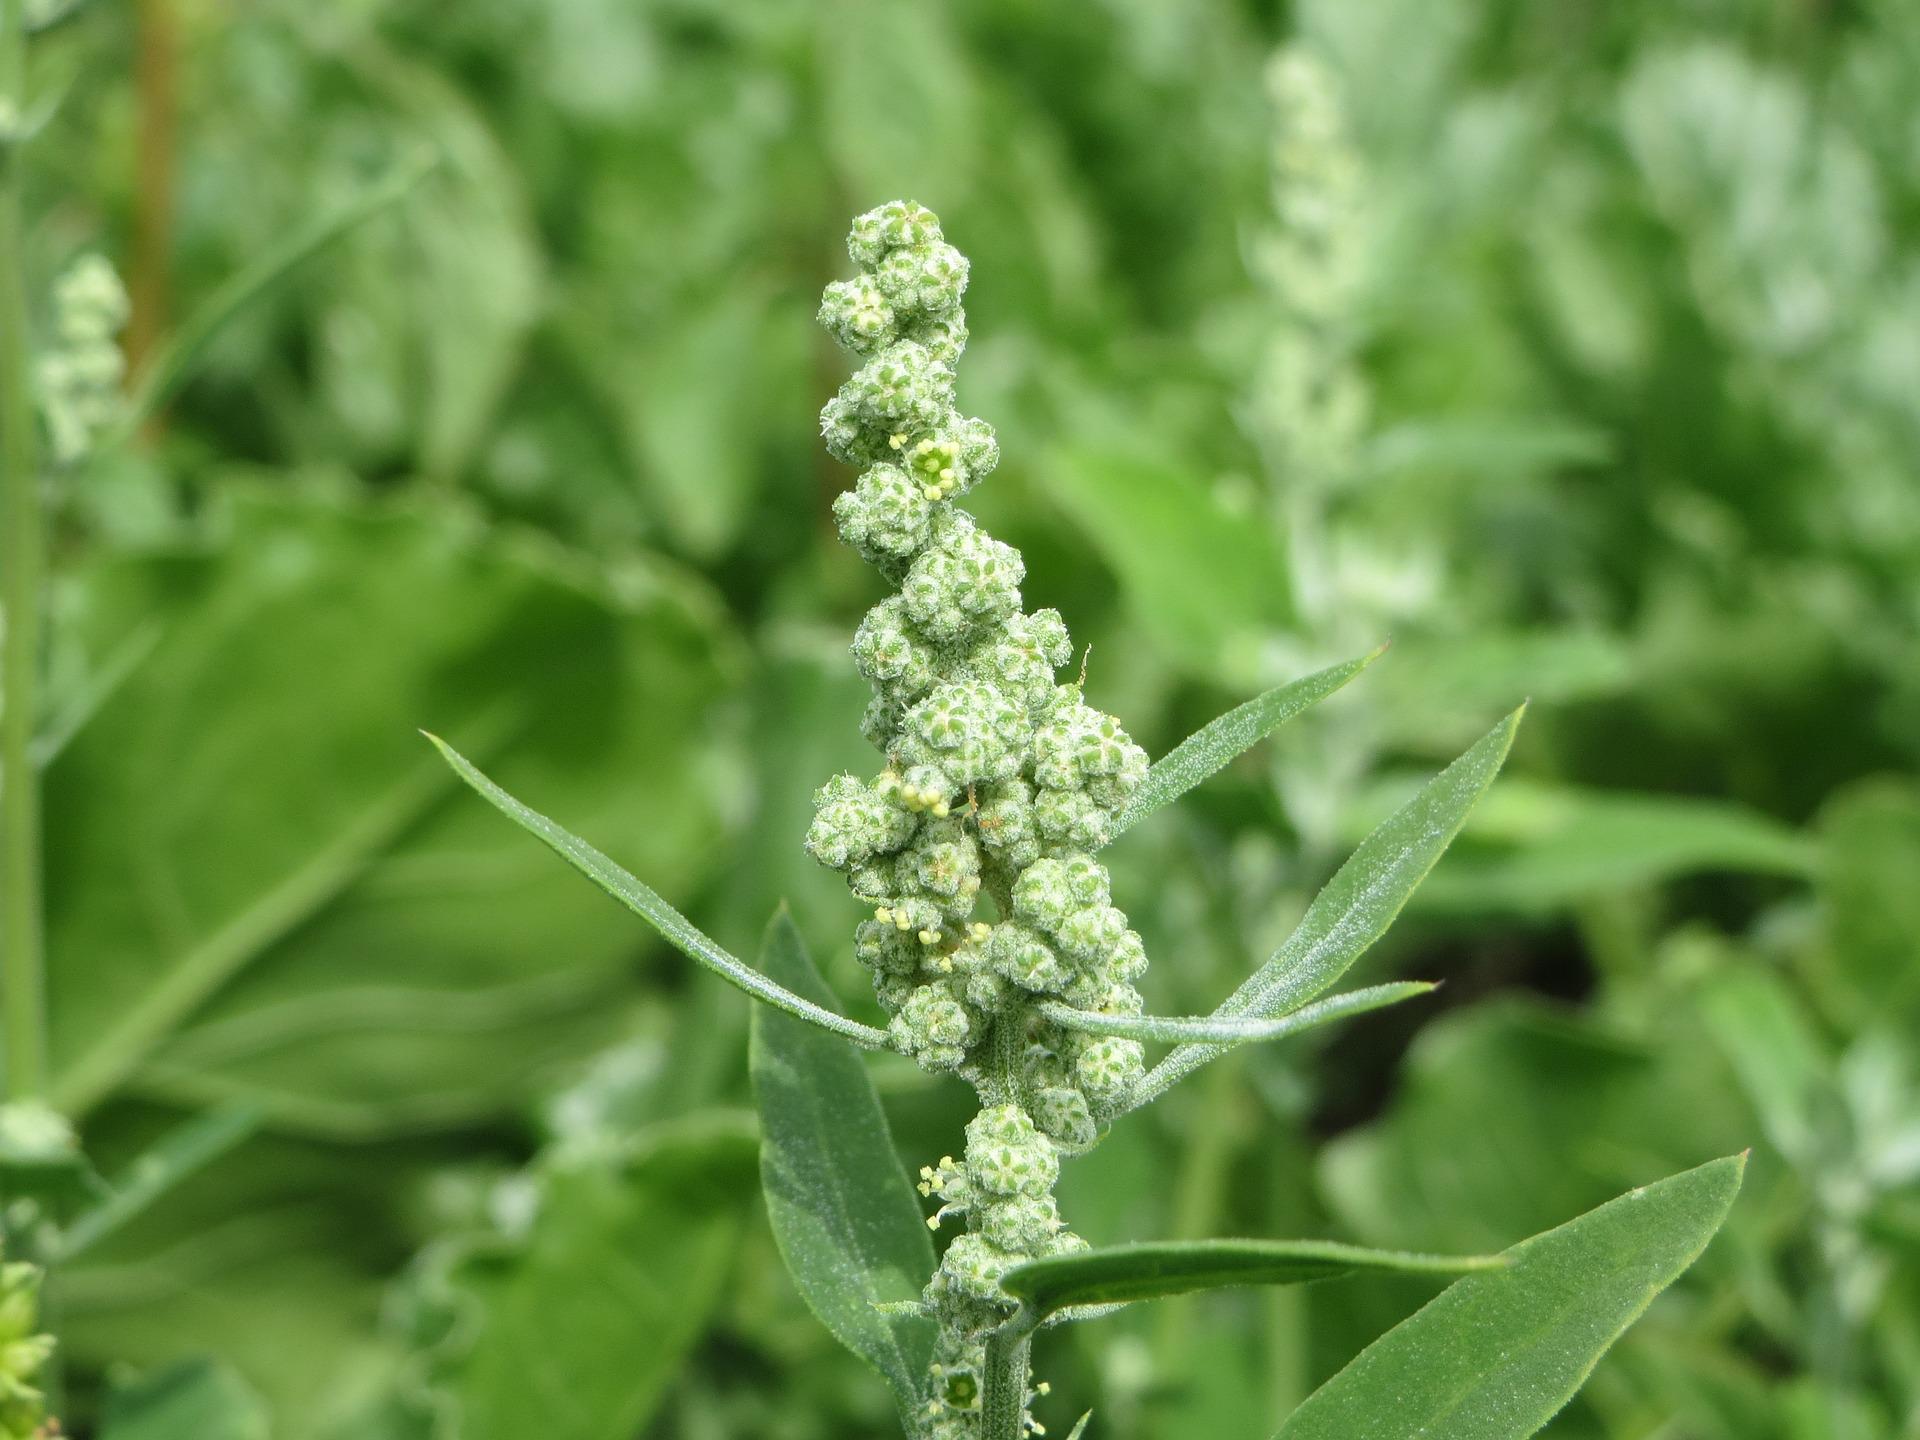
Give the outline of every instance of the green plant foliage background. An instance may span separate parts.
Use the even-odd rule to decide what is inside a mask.
[[[160,423],[57,482],[46,805],[55,1091],[106,1173],[212,1102],[259,1106],[261,1130],[65,1267],[50,1286],[69,1428],[114,1440],[469,1440],[534,1432],[555,1440],[840,1440],[896,1434],[887,1390],[818,1324],[783,1269],[753,1173],[746,999],[693,967],[468,795],[415,732],[430,728],[748,955],[781,901],[835,990],[869,1021],[843,893],[800,852],[811,789],[839,768],[869,769],[846,642],[877,583],[833,537],[815,410],[844,372],[810,321],[851,214],[899,194],[928,203],[973,262],[966,406],[998,426],[1007,462],[975,499],[1090,649],[1088,690],[1156,754],[1246,695],[1394,641],[1364,676],[1114,848],[1115,885],[1151,948],[1150,1009],[1204,1014],[1260,965],[1355,841],[1500,715],[1533,699],[1508,769],[1357,981],[1444,980],[1437,996],[1217,1063],[1065,1172],[1062,1208],[1094,1243],[1272,1234],[1450,1254],[1498,1251],[1645,1182],[1751,1147],[1746,1187],[1722,1235],[1543,1432],[1560,1440],[1911,1440],[1920,1435],[1920,71],[1920,17],[1906,1],[1570,5],[1498,0],[1104,0],[1044,7],[1007,0],[154,1],[90,5],[36,42],[36,70],[68,96],[31,156],[33,296],[86,247],[147,278],[146,317],[178,320],[254,256],[424,152],[440,162],[402,204],[355,228],[224,328]],[[1271,1436],[1309,1391],[1439,1288],[1431,1278],[1357,1275],[1306,1288],[1170,1299],[1039,1341],[1056,1434],[1092,1404],[1097,1437]],[[867,1064],[910,1168],[958,1148],[962,1095],[887,1057]],[[1269,71],[1279,53],[1325,89],[1314,112]]]

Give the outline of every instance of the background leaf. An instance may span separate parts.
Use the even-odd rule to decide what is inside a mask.
[[[693,1126],[638,1147],[635,1154],[554,1155],[537,1169],[522,1233],[458,1256],[430,1285],[447,1309],[448,1336],[431,1356],[427,1383],[456,1440],[506,1440],[538,1431],[561,1440],[624,1440],[645,1427],[721,1295],[750,1197],[752,1139],[739,1131],[706,1133]]]
[[[178,1364],[110,1392],[101,1423],[100,1440],[268,1440],[271,1430],[265,1405],[232,1370],[215,1361],[197,1360]]]

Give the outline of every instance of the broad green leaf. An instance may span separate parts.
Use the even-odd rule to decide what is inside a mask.
[[[1120,1036],[1151,1042],[1240,1044],[1283,1038],[1351,1015],[1363,1013],[1434,991],[1438,986],[1429,982],[1395,982],[1351,992],[1320,1001],[1274,1019],[1223,1016],[1177,1017],[1114,1015],[1079,1010],[1056,1003],[1042,1003],[1038,1008],[1046,1018],[1063,1027],[1088,1033]]]
[[[968,48],[961,43],[944,8],[905,6],[882,0],[830,0],[812,11],[820,32],[813,46],[820,106],[818,141],[826,147],[839,183],[871,205],[897,195],[918,199],[952,220],[953,204],[973,187],[984,128],[979,87]],[[890,83],[875,87],[874,75],[887,74]]]
[[[232,1102],[191,1120],[164,1136],[110,1183],[110,1193],[63,1228],[57,1245],[61,1262],[69,1262],[137,1216],[185,1179],[244,1141],[257,1130],[263,1117],[258,1107],[246,1102]]]
[[[220,525],[207,545],[104,559],[72,576],[87,649],[109,654],[142,622],[157,631],[153,652],[114,689],[47,769],[49,978],[55,1099],[81,1113],[133,1083],[186,1109],[253,1100],[277,1123],[351,1134],[469,1122],[521,1102],[531,1074],[606,1037],[638,985],[632,924],[461,794],[457,780],[413,733],[425,724],[485,753],[500,777],[562,799],[585,831],[679,885],[698,872],[720,831],[705,707],[725,681],[723,636],[685,593],[650,583],[619,602],[512,541],[489,539],[451,509],[229,486],[208,493]]]
[[[1463,1278],[1363,1352],[1288,1418],[1276,1440],[1408,1440],[1445,1434],[1451,1440],[1523,1440],[1543,1427],[1584,1382],[1603,1353],[1702,1252],[1729,1212],[1743,1176],[1745,1157],[1719,1160],[1636,1190],[1506,1252],[1507,1269]]]
[[[1133,453],[1066,451],[1056,454],[1047,468],[1052,488],[1102,554],[1127,592],[1141,624],[1170,660],[1206,675],[1217,672],[1262,633],[1287,622],[1291,611],[1285,562],[1266,527],[1230,513],[1194,475]]]
[[[1691,1006],[1677,1006],[1648,1034],[1634,1034],[1600,1018],[1513,993],[1451,1010],[1421,1029],[1408,1052],[1391,1101],[1381,1117],[1337,1137],[1319,1153],[1319,1189],[1344,1228],[1365,1243],[1424,1249],[1494,1249],[1601,1203],[1638,1176],[1672,1169],[1692,1158],[1753,1139],[1753,1118]]]
[[[1215,1013],[1222,1017],[1274,1017],[1288,1014],[1327,989],[1385,932],[1408,898],[1434,866],[1500,768],[1524,712],[1524,706],[1507,717],[1366,838],[1314,900],[1300,924],[1269,962],[1239,987]],[[1135,1103],[1144,1103],[1224,1050],[1218,1044],[1187,1044],[1176,1049],[1145,1078]]]
[[[416,463],[426,476],[447,482],[463,474],[510,384],[540,310],[545,266],[537,223],[521,177],[468,92],[437,66],[427,64],[367,27],[342,51],[343,59],[388,107],[385,121],[443,157],[438,172],[391,230],[357,237],[351,289],[335,313],[346,323],[369,309],[398,321],[418,352],[405,354],[401,383],[420,382],[412,400]],[[322,354],[350,366],[355,356]]]
[[[687,1350],[702,1333],[733,1264],[742,1219],[751,1197],[751,1137],[690,1125],[628,1154],[552,1154],[533,1171],[535,1209],[524,1235],[477,1243],[428,1277],[429,1295],[445,1301],[452,1324],[427,1364],[436,1411],[451,1417],[460,1440],[512,1440],[535,1433],[557,1440],[626,1440],[642,1431],[684,1366]]]
[[[874,1366],[890,1386],[904,1417],[916,1410],[931,1358],[932,1326],[922,1318],[882,1314],[875,1305],[916,1300],[936,1264],[927,1227],[861,1055],[817,1029],[769,1008],[754,1008],[750,1062],[762,1129],[761,1171],[769,1221],[794,1283],[812,1310],[843,1344]],[[825,1008],[838,1003],[815,968],[790,917],[783,909],[772,922],[762,954],[764,972]]]
[[[1831,938],[1825,952],[1811,959],[1827,986],[1859,1016],[1893,1020],[1913,1016],[1920,1008],[1920,967],[1914,964],[1914,937],[1920,934],[1920,887],[1913,878],[1920,870],[1920,789],[1911,780],[1883,778],[1847,786],[1823,811],[1818,825],[1823,849],[1819,888]]]
[[[1234,1286],[1306,1283],[1363,1270],[1418,1274],[1451,1274],[1500,1266],[1498,1257],[1445,1257],[1376,1250],[1330,1241],[1281,1241],[1225,1239],[1139,1243],[1094,1249],[1027,1262],[1009,1270],[1001,1282],[1008,1293],[1021,1301],[1034,1323],[1072,1307],[1125,1303]]]
[[[1152,765],[1143,784],[1113,823],[1112,835],[1116,838],[1134,825],[1203,782],[1271,732],[1312,705],[1337,691],[1385,652],[1384,645],[1366,655],[1275,688],[1223,714],[1184,741]]]
[[[675,947],[754,998],[868,1048],[887,1048],[886,1033],[832,1012],[785,989],[724,950],[651,889],[586,842],[508,795],[448,744],[430,733],[428,737],[460,777],[496,808],[537,837],[609,895],[646,920]]]
[[[438,162],[430,155],[418,155],[397,164],[390,174],[353,196],[321,212],[263,253],[208,296],[154,354],[135,379],[130,397],[107,444],[120,444],[131,437],[179,391],[208,347],[233,319],[309,260],[369,220],[407,199]]]
[[[99,1440],[268,1440],[272,1430],[264,1403],[236,1373],[218,1361],[201,1359],[184,1361],[109,1392],[99,1428]]]

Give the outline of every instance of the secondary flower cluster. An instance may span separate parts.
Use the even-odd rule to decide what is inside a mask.
[[[56,282],[53,307],[56,335],[39,362],[37,379],[53,462],[63,466],[78,462],[90,449],[95,435],[111,424],[118,410],[124,362],[116,337],[128,320],[129,298],[110,264],[97,254],[79,258]]]
[[[1063,1028],[1037,1013],[1043,999],[1106,1014],[1139,1014],[1144,946],[1111,900],[1107,870],[1093,857],[1147,772],[1147,758],[1114,718],[1085,704],[1080,685],[1055,682],[1073,647],[1057,611],[1022,611],[1023,558],[952,504],[993,470],[999,455],[992,427],[957,410],[953,371],[968,336],[961,304],[969,268],[925,208],[895,201],[857,219],[848,246],[861,274],[826,288],[819,320],[865,362],[821,413],[829,451],[864,471],[833,508],[840,535],[899,588],[864,617],[851,651],[875,693],[861,727],[886,760],[871,780],[843,773],[819,791],[806,847],[873,910],[856,931],[855,954],[872,973],[894,1046],[929,1069],[959,1071],[992,1101],[969,1127],[965,1158],[925,1170],[923,1190],[966,1218],[967,1232],[950,1245],[926,1296],[943,1327],[927,1434],[970,1437],[977,1413],[981,1335],[1007,1313],[999,1279],[1012,1264],[1083,1243],[1063,1230],[1051,1195],[1060,1151],[1085,1148],[1143,1074],[1140,1044]]]

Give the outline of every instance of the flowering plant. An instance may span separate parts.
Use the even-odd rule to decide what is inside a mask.
[[[1288,1417],[1282,1438],[1446,1434],[1495,1440],[1532,1434],[1570,1397],[1601,1352],[1704,1247],[1738,1190],[1741,1160],[1720,1160],[1636,1192],[1497,1256],[1455,1258],[1369,1250],[1328,1241],[1237,1240],[1095,1247],[1066,1229],[1052,1192],[1062,1163],[1100,1142],[1112,1122],[1235,1045],[1278,1038],[1431,990],[1409,981],[1324,996],[1392,921],[1499,770],[1521,716],[1512,713],[1361,843],[1277,952],[1209,1017],[1148,1016],[1136,984],[1147,969],[1146,946],[1114,902],[1099,850],[1366,667],[1378,652],[1282,686],[1227,713],[1153,764],[1115,719],[1085,702],[1084,678],[1058,683],[1073,647],[1056,611],[1022,611],[1023,559],[954,504],[989,475],[1000,457],[991,426],[958,410],[954,374],[968,337],[962,306],[970,268],[925,207],[894,201],[856,219],[847,248],[860,273],[826,287],[820,322],[864,362],[821,413],[827,448],[862,474],[833,507],[840,534],[895,587],[862,621],[851,651],[875,691],[861,727],[883,759],[871,780],[843,773],[820,789],[805,846],[871,910],[852,940],[889,1022],[883,1030],[842,1014],[784,916],[776,918],[760,968],[735,958],[608,857],[506,794],[442,741],[435,742],[466,781],[693,957],[767,1005],[755,1015],[754,1062],[768,1215],[799,1289],[837,1336],[881,1371],[915,1440],[1011,1440],[1043,1432],[1029,1360],[1036,1332],[1158,1296],[1226,1285],[1305,1282],[1360,1269],[1465,1275],[1372,1347]],[[837,1041],[896,1052],[973,1085],[981,1104],[962,1151],[921,1167],[918,1194],[940,1203],[924,1223],[860,1060]],[[965,1224],[935,1263],[927,1232],[952,1216]],[[1146,1045],[1174,1047],[1149,1070]]]

